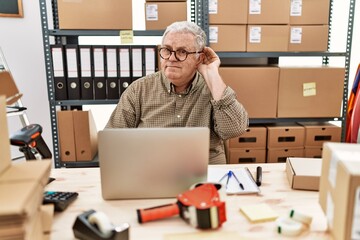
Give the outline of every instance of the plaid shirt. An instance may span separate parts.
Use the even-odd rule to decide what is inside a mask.
[[[174,88],[170,81],[169,82],[161,71],[143,77],[133,82],[122,95],[105,128],[135,128],[140,127],[144,128],[159,127],[208,127],[210,130],[210,164],[226,164],[223,140],[239,136],[244,133],[248,125],[248,114],[242,105],[237,101],[235,92],[229,87],[226,88],[221,99],[217,101],[213,100],[211,93],[207,86],[205,81],[201,74],[197,72],[195,77],[192,83],[187,90],[179,94],[174,92]]]

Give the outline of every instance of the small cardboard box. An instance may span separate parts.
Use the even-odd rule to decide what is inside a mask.
[[[281,67],[280,70],[277,117],[282,118],[286,118],[297,117],[301,118],[320,117],[340,117],[343,97],[344,80],[345,72],[344,68],[324,66],[303,67],[297,66],[299,67]]]
[[[290,36],[288,48],[288,51],[302,52],[303,51],[316,52],[320,52],[327,51],[328,45],[328,37],[329,25],[307,25],[309,26],[303,25],[299,26],[291,25],[290,28]]]
[[[289,14],[290,10],[290,0],[264,0],[262,1],[250,1],[249,5],[248,18],[248,23],[251,24],[288,24],[290,18]]]
[[[360,167],[360,163],[359,159],[360,155],[358,153],[357,158],[352,161],[339,161],[337,165],[337,170],[334,176],[335,178],[335,185],[331,188],[327,198],[328,205],[327,203],[326,215],[331,235],[333,236],[335,240],[350,239],[360,239]]]
[[[255,149],[235,148],[230,148],[229,151],[229,162],[230,164],[249,163],[265,163],[266,161],[266,149]]]
[[[247,24],[248,12],[248,0],[214,0],[209,2],[209,25],[216,24]]]
[[[309,147],[305,146],[304,151],[304,157],[309,158],[322,158],[322,152],[323,148],[321,147]]]
[[[305,131],[304,127],[297,124],[285,123],[279,123],[275,124],[270,124],[266,126],[267,128],[267,148],[271,149],[274,148],[303,148],[304,146],[304,141]]]
[[[246,25],[209,25],[209,39],[210,47],[215,51],[235,51],[246,52]]]
[[[265,126],[260,126],[256,125],[258,126],[251,126],[247,129],[245,133],[238,137],[230,139],[229,142],[229,148],[238,148],[259,149],[266,149],[266,144],[267,130]]]
[[[60,157],[61,161],[66,162],[72,162],[76,161],[76,155],[75,142],[74,129],[73,116],[72,111],[58,111],[57,114],[58,127],[58,131],[60,147]]]
[[[247,34],[247,42],[246,44],[247,52],[281,52],[288,51],[289,33],[289,25],[248,25]]]
[[[174,22],[179,21],[187,21],[187,6],[186,2],[145,2],[145,26],[146,30],[165,30],[167,26]]]
[[[290,25],[302,25],[306,24],[311,25],[321,24],[326,25],[329,23],[330,0],[303,0],[299,1],[291,1],[290,10]]]
[[[279,72],[279,68],[275,67],[220,67],[219,71],[225,83],[233,89],[236,93],[238,101],[243,104],[248,113],[250,118],[275,118],[277,109],[277,97]]]
[[[335,125],[330,123],[322,122],[299,122],[298,124],[302,125],[305,129],[305,144],[304,142],[305,147],[322,147],[324,142],[341,142],[341,127]]]
[[[277,163],[286,162],[286,159],[289,157],[304,157],[304,148],[276,148],[272,149],[268,149],[267,152],[267,163]]]
[[[322,159],[314,158],[294,158],[288,157],[286,163],[286,171],[289,182],[292,189],[307,190],[311,190],[318,191],[319,189],[320,175],[321,173]]]
[[[76,1],[62,0],[57,1],[59,21],[59,28],[62,29],[120,29],[132,29],[132,0],[108,0],[106,1],[98,0]]]

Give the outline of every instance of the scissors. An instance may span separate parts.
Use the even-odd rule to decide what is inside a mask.
[[[227,177],[226,184],[226,188],[227,188],[229,181],[229,179],[233,176],[236,180],[239,185],[239,187],[243,190],[244,190],[244,186],[243,185],[239,180],[235,174],[232,170],[230,170],[218,181],[220,182],[226,177]]]

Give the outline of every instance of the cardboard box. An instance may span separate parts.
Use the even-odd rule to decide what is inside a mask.
[[[304,142],[305,147],[312,147],[316,146],[318,147],[322,147],[324,142],[341,142],[341,127],[339,127],[333,124],[325,122],[301,122],[297,123],[299,124],[305,128],[305,144]]]
[[[275,149],[268,149],[267,152],[267,163],[273,163],[286,162],[286,159],[289,157],[304,157],[304,148],[279,148]]]
[[[18,89],[12,76],[10,72],[6,71],[0,71],[1,86],[0,91],[0,95],[5,95],[6,99],[6,103],[7,105],[11,105],[17,101],[22,95],[20,94]]]
[[[247,52],[281,52],[288,51],[289,33],[289,25],[248,25],[247,34],[247,45],[246,43]]]
[[[246,131],[245,133],[238,137],[230,139],[229,142],[229,148],[238,148],[259,149],[266,149],[267,131],[266,127],[264,126],[250,126]]]
[[[164,30],[169,25],[174,22],[179,21],[187,21],[187,7],[186,2],[145,2],[145,26],[146,30]]]
[[[304,141],[305,131],[304,127],[297,124],[285,123],[279,123],[275,124],[270,124],[266,126],[267,128],[267,148],[303,148],[304,146]]]
[[[61,161],[65,162],[84,161],[90,161],[94,158],[97,153],[97,132],[96,125],[93,118],[91,111],[58,111],[58,126],[60,146],[60,155]]]
[[[335,185],[328,194],[327,200],[328,202],[326,213],[329,229],[331,234],[335,240],[350,239],[360,239],[360,163],[359,159],[360,155],[358,153],[357,158],[352,161],[338,161],[335,179]]]
[[[59,21],[59,29],[132,29],[132,0],[124,0],[120,1],[116,0],[108,0],[106,1],[98,0],[76,1],[62,0],[57,1]]]
[[[217,24],[247,24],[248,12],[248,0],[213,0],[209,2],[209,12],[208,16],[210,25]]]
[[[289,182],[292,189],[307,190],[311,190],[318,191],[319,189],[320,176],[321,172],[322,159],[314,158],[287,158],[286,163],[286,171]]]
[[[332,143],[328,142],[323,144],[323,152],[322,159],[323,159],[321,176],[320,181],[319,198],[319,202],[322,209],[325,214],[328,208],[332,208],[332,203],[330,202],[328,203],[329,192],[335,188],[338,168],[339,162],[346,161],[359,161],[360,157],[360,144],[342,143]]]
[[[281,67],[280,70],[278,108],[277,117],[289,118],[294,117],[304,118],[319,117],[340,117],[342,104],[344,83],[345,69],[341,68],[324,66],[320,67],[314,67]]]
[[[263,0],[261,1],[250,1],[249,5],[248,18],[248,23],[251,24],[288,24],[290,18],[289,14],[290,10],[290,0]]]
[[[277,109],[277,93],[278,87],[279,69],[276,67],[220,67],[219,71],[225,83],[229,86],[236,92],[238,101],[243,104],[248,113],[250,118],[275,118]]]
[[[290,28],[290,36],[288,48],[288,51],[302,52],[303,51],[316,52],[320,52],[327,51],[328,45],[328,37],[329,25],[309,25],[307,26],[303,25],[299,26],[291,25]]]
[[[265,163],[266,161],[266,149],[258,149],[230,148],[229,151],[229,162],[230,164],[249,163]]]
[[[246,52],[246,32],[247,30],[246,25],[209,25],[209,46],[215,51],[235,51]]]
[[[323,148],[321,147],[309,147],[305,146],[304,151],[304,157],[309,158],[322,158],[322,152]]]
[[[295,24],[300,25],[308,24],[311,25],[322,24],[327,25],[329,22],[330,4],[330,0],[303,0],[299,1],[291,1],[290,10],[290,24],[295,25]]]

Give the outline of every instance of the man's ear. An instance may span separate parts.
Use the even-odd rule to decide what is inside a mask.
[[[201,64],[203,63],[204,59],[204,54],[202,53],[198,53],[199,55],[197,60],[196,67],[197,67]]]

